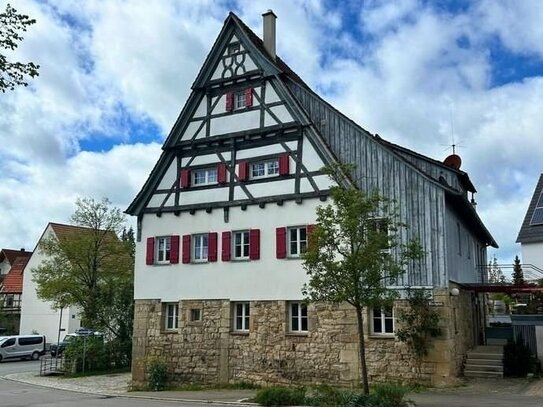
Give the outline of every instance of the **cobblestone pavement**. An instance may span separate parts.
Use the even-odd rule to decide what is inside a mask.
[[[67,378],[56,376],[38,376],[35,372],[29,373],[17,373],[4,376],[5,379],[18,381],[30,384],[86,393],[128,397],[183,401],[230,404],[250,404],[246,400],[255,396],[255,390],[214,390],[192,391],[129,392],[130,373],[104,375],[73,378]],[[421,393],[412,394],[411,398],[422,406],[430,405],[441,406],[471,405],[469,404],[455,404],[449,401],[474,400],[478,397],[484,396],[487,401],[514,398],[519,401],[521,405],[529,401],[543,406],[543,379],[471,379],[463,381],[458,387],[438,388],[433,388]]]

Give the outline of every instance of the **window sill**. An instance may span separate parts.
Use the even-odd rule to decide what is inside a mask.
[[[178,334],[179,332],[179,330],[177,329],[173,329],[171,330],[161,330],[161,334],[171,335],[172,334]]]
[[[190,264],[208,264],[209,262],[209,260],[205,259],[207,260],[191,260]]]
[[[248,256],[247,258],[232,258],[231,262],[249,262],[251,260]]]
[[[197,320],[199,321],[189,321],[186,323],[188,327],[189,326],[201,326],[203,325],[203,321],[201,320]]]
[[[393,334],[383,334],[373,333],[368,335],[368,338],[373,339],[379,339],[392,340],[396,339],[396,336]]]
[[[230,331],[231,336],[232,335],[239,336],[249,336],[249,331]]]
[[[290,331],[286,333],[287,338],[288,337],[306,337],[306,339],[309,335],[309,332],[307,331],[296,332],[294,331]]]

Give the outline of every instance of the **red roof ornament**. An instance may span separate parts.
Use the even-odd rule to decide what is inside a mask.
[[[445,158],[443,162],[445,165],[458,170],[461,166],[462,161],[460,157],[456,154],[452,154]]]

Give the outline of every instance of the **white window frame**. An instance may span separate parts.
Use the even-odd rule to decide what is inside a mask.
[[[203,169],[196,169],[191,171],[192,183],[193,186],[213,185],[218,183],[217,178],[217,168],[205,168]]]
[[[370,330],[372,335],[381,336],[395,336],[395,330],[396,320],[394,307],[390,307],[386,307],[374,308],[370,309],[370,318],[369,318],[371,326]],[[386,328],[386,321],[389,321],[392,320],[392,331],[388,332]],[[376,319],[380,321],[381,329],[377,331],[375,324]],[[380,315],[378,316],[375,315],[375,311],[378,311]],[[390,311],[390,316],[387,315],[387,311]]]
[[[157,264],[166,264],[170,262],[171,250],[171,236],[161,236],[155,238],[155,259]]]
[[[249,164],[250,169],[249,173],[250,179],[258,179],[262,178],[278,176],[279,174],[279,158],[275,159],[271,159],[254,162]],[[258,165],[258,173],[255,173]]]
[[[205,234],[198,234],[192,235],[191,242],[192,247],[191,248],[191,258],[193,262],[207,262],[209,253],[209,236],[206,232]]]
[[[164,330],[169,331],[173,331],[178,329],[179,307],[179,303],[164,303]]]
[[[201,322],[202,320],[202,309],[200,308],[191,308],[189,312],[190,322]]]
[[[289,331],[293,333],[307,333],[309,330],[309,322],[307,308],[307,304],[300,302],[289,302]],[[305,308],[305,316],[303,311]],[[297,327],[294,326],[296,322]],[[304,327],[304,321],[305,323],[305,330]]]
[[[287,251],[288,257],[293,258],[300,258],[301,254],[305,252],[307,248],[307,226],[296,226],[292,227],[287,227]],[[293,240],[291,233],[292,231],[296,231],[296,236]],[[305,233],[305,239],[301,239],[302,229]],[[293,251],[292,245],[295,244],[295,250]]]
[[[250,235],[249,230],[243,230],[239,231],[232,231],[233,236],[232,243],[232,258],[235,260],[248,260],[250,255]],[[241,250],[241,255],[237,256],[236,253],[236,249],[239,247]],[[237,237],[240,236],[240,243],[237,242]]]
[[[250,302],[233,302],[233,331],[240,332],[248,332],[250,328]]]
[[[246,95],[244,90],[240,91],[234,92],[233,99],[233,109],[236,110],[240,110],[245,108],[246,106]]]

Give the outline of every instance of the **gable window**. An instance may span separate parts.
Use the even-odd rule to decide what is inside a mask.
[[[196,262],[204,262],[208,260],[208,234],[200,234],[192,236],[193,245],[192,249],[192,260]]]
[[[169,263],[170,259],[171,247],[171,239],[169,235],[165,237],[156,237],[156,263]]]
[[[294,227],[288,228],[288,257],[298,257],[306,251],[307,243],[307,230],[305,226],[303,227]]]
[[[246,106],[246,96],[244,91],[240,91],[242,92],[235,92],[234,95],[234,110],[239,109],[245,108]]]
[[[239,302],[234,304],[234,312],[233,327],[235,331],[249,331],[250,317],[250,306],[249,302]]]
[[[249,259],[249,251],[250,247],[249,238],[249,231],[237,231],[232,233],[234,234],[233,255],[234,259]]]
[[[226,93],[226,102],[225,111],[229,112],[246,108],[249,108],[253,106],[253,89],[249,87],[245,89],[236,91],[231,91]]]
[[[234,43],[229,45],[227,51],[228,55],[232,55],[237,53],[240,52],[240,44],[238,43]]]
[[[273,159],[275,160],[270,160],[251,163],[250,166],[250,175],[252,179],[262,178],[267,177],[274,176],[279,174],[279,159]]]
[[[290,321],[289,328],[291,332],[308,332],[308,326],[307,305],[301,302],[291,302],[289,308],[289,317]]]
[[[382,307],[380,308],[373,308],[371,311],[371,333],[377,335],[394,335],[394,313],[392,307]]]
[[[209,169],[192,170],[192,184],[195,186],[215,184],[217,183],[217,168],[207,168]]]
[[[178,319],[179,303],[164,303],[164,326],[165,330],[176,330],[178,327]]]

